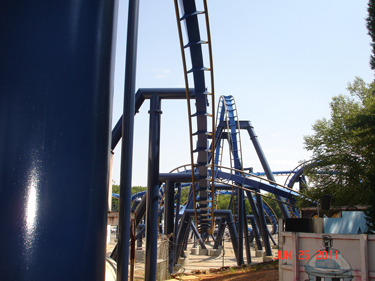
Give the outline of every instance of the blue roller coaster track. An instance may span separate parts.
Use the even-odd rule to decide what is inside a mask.
[[[89,0],[46,1],[41,0],[30,9],[31,1],[1,1],[0,18],[6,39],[0,46],[2,53],[1,97],[5,110],[0,110],[0,130],[4,136],[0,140],[0,157],[3,161],[1,178],[2,224],[9,229],[1,232],[0,247],[3,251],[0,261],[2,266],[1,280],[73,280],[103,280],[105,272],[106,217],[108,213],[107,188],[109,177],[110,153],[122,137],[120,190],[119,205],[118,245],[111,256],[116,259],[118,280],[128,280],[130,242],[146,235],[145,280],[155,280],[158,234],[165,234],[169,242],[168,264],[170,272],[181,256],[191,230],[203,248],[205,236],[213,235],[216,250],[227,226],[238,266],[244,264],[243,252],[246,247],[247,263],[251,262],[248,225],[249,221],[259,250],[265,247],[266,255],[271,255],[268,231],[264,214],[271,218],[273,233],[277,232],[277,219],[262,201],[263,191],[276,195],[283,217],[297,216],[296,210],[285,206],[293,205],[300,193],[293,189],[294,182],[303,182],[303,167],[295,171],[286,186],[276,183],[250,122],[239,119],[234,97],[230,95],[221,96],[216,110],[210,25],[206,0],[199,5],[193,0],[174,0],[185,84],[185,89],[136,89],[137,38],[139,13],[139,0],[129,0],[123,115],[110,134],[115,30],[118,5],[117,1]],[[186,99],[189,124],[190,152],[190,164],[183,166],[181,172],[159,173],[161,99]],[[150,99],[150,124],[148,180],[147,192],[139,192],[131,197],[132,162],[134,117],[145,99]],[[262,164],[266,179],[244,171],[241,138],[242,130],[247,131]],[[223,189],[234,197],[226,210],[217,210],[217,197]],[[189,190],[187,202],[181,202],[182,188],[186,184]],[[229,154],[229,168],[222,165],[224,152]],[[247,217],[245,199],[249,201],[253,214]],[[59,262],[54,259],[46,259],[52,248]],[[164,227],[160,227],[159,218],[164,215]],[[72,7],[79,7],[79,13],[72,13]],[[72,225],[78,230],[72,234]],[[226,142],[229,150],[223,149]]]

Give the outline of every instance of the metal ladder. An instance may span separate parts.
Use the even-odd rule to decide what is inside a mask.
[[[203,6],[202,10],[197,10],[195,0],[180,0],[180,4],[175,0],[175,9],[180,42],[184,73],[189,121],[190,149],[191,153],[192,177],[195,222],[200,233],[213,233],[214,221],[213,213],[214,207],[214,177],[208,176],[208,169],[210,164],[213,171],[214,169],[214,159],[209,165],[208,157],[209,149],[207,145],[208,138],[215,135],[215,122],[214,118],[215,112],[214,84],[211,41],[208,13],[206,0],[203,0]],[[203,16],[205,21],[207,40],[202,40],[200,35],[201,31],[199,27],[200,20]],[[194,82],[194,92],[193,96],[189,96],[189,75],[191,75]],[[203,47],[208,54],[208,66],[204,66],[203,53]],[[185,43],[181,25],[183,21],[185,23],[186,31],[186,38]],[[192,113],[191,99],[195,99],[196,112]],[[210,88],[206,86],[205,72],[210,75],[209,84]],[[191,59],[191,69],[188,68],[187,52]],[[197,179],[193,174],[196,170],[199,175]],[[197,156],[197,163],[195,163],[194,158],[195,153]],[[197,143],[196,148],[192,149],[195,141]],[[193,133],[193,123],[196,128]],[[209,105],[209,99],[211,106],[211,113]],[[207,125],[211,122],[211,126]]]

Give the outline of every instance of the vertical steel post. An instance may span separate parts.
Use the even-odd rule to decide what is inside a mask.
[[[238,226],[238,240],[239,238],[238,245],[238,258],[240,265],[244,264],[243,253],[243,249],[244,223],[243,225],[244,219],[244,193],[242,189],[238,188],[237,193],[237,197],[238,203],[237,201],[238,209],[238,214],[237,218]]]
[[[177,255],[177,248],[178,248],[176,244],[177,244],[178,233],[179,225],[178,223],[179,219],[179,215],[181,196],[181,183],[177,183],[176,185],[178,189],[178,193],[176,206],[175,211],[175,216],[174,235],[174,257],[173,264],[176,264],[178,260]]]
[[[128,281],[129,248],[130,230],[130,212],[131,204],[130,200],[131,194],[132,168],[133,136],[134,130],[135,94],[136,65],[137,51],[138,28],[139,10],[139,0],[129,0],[128,21],[126,59],[125,71],[124,100],[122,127],[122,140],[121,161],[120,184],[119,214],[118,237],[117,272],[117,281]]]
[[[244,229],[245,247],[247,260],[247,264],[251,264],[251,253],[250,249],[248,225],[247,215],[246,208],[246,204],[243,204],[244,211],[243,220]]]
[[[107,202],[112,94],[113,86],[113,29],[117,5],[116,1],[91,0],[41,1],[16,0],[0,2],[0,50],[1,56],[0,77],[0,224],[3,228],[0,232],[0,280],[105,280],[105,257],[108,201]]]
[[[264,243],[264,245],[267,257],[272,255],[272,252],[270,244],[268,237],[267,226],[265,217],[264,212],[262,200],[260,195],[256,194],[256,203],[258,208],[259,214],[260,230],[260,234]]]
[[[165,234],[168,238],[169,242],[168,249],[168,265],[169,273],[173,273],[173,240],[174,218],[174,182],[168,179],[167,179],[165,183],[165,206],[164,210],[165,214],[164,213],[165,219],[165,224],[164,228],[165,230]]]
[[[131,212],[131,228],[130,232],[131,240],[131,244],[130,263],[130,281],[132,281],[134,280],[134,276],[135,258],[135,249],[136,231],[136,214],[135,212]]]
[[[157,266],[157,248],[158,226],[158,209],[159,187],[160,137],[160,131],[161,127],[160,123],[161,115],[161,101],[158,95],[154,94],[151,98],[150,103],[150,112],[149,110],[150,117],[149,140],[148,167],[147,191],[146,196],[147,196],[146,211],[146,237],[145,260],[145,280],[150,281],[156,280]]]

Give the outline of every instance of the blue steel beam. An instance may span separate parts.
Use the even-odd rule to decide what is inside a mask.
[[[298,193],[287,189],[283,189],[283,188],[277,185],[270,183],[266,181],[262,182],[257,179],[250,178],[246,177],[242,177],[241,175],[235,175],[219,170],[215,173],[215,178],[227,180],[232,180],[238,182],[239,184],[243,184],[248,185],[250,189],[256,190],[263,190],[269,192],[287,199],[291,199],[293,203],[294,197],[300,196]],[[191,171],[187,170],[186,172],[180,173],[159,173],[159,180],[164,183],[167,179],[171,179],[176,182],[191,182]],[[208,173],[211,177],[211,170],[208,170]],[[221,188],[225,188],[225,186],[219,185]],[[199,175],[196,173],[194,174],[197,176]]]
[[[0,235],[0,280],[104,280],[105,262],[109,158],[113,77],[114,46],[112,41],[117,13],[117,1],[83,0],[49,1],[14,0],[0,2],[0,32],[2,39],[0,43],[1,62],[0,69],[0,222],[2,228]]]
[[[235,175],[218,170],[216,173],[215,178],[223,179],[228,180],[232,180],[242,185],[248,185],[251,189],[258,190],[263,190],[274,194],[284,198],[293,200],[296,196],[300,196],[298,193],[291,190],[285,189],[277,185],[266,182],[262,182],[257,179],[247,178],[248,177],[243,177],[240,175]],[[211,174],[211,172],[209,169],[209,174]]]
[[[137,114],[145,99],[150,99],[153,94],[157,94],[160,99],[186,99],[186,89],[184,88],[140,88],[135,94],[135,107],[134,114]],[[114,150],[122,136],[122,122],[123,116],[121,116],[112,131],[112,136],[111,149]],[[190,89],[191,99],[195,98],[193,94],[193,89]]]

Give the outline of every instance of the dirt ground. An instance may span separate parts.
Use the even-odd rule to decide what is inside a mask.
[[[214,273],[200,274],[194,274],[194,276],[199,277],[199,281],[207,281],[211,280],[220,281],[253,281],[278,281],[279,279],[278,267],[277,262],[268,263],[252,266],[242,268],[240,267],[228,268]],[[175,275],[175,279],[179,280],[179,277]]]
[[[219,256],[198,255],[190,253],[192,247],[191,243],[188,243],[187,259],[179,259],[180,269],[176,269],[169,280],[172,281],[199,281],[197,280],[206,281],[212,280],[225,281],[223,280],[244,281],[246,280],[251,281],[275,281],[279,280],[278,263],[277,261],[269,262],[263,262],[263,256],[257,256],[254,247],[251,247],[251,265],[240,267],[242,266],[237,266],[236,258],[230,242],[225,240],[223,243],[223,250]],[[138,263],[136,259],[134,280],[144,280],[145,264],[141,259]],[[107,247],[107,254],[110,255],[115,244],[114,237],[111,237],[111,243]],[[206,246],[211,249],[213,245],[213,242],[206,242]],[[272,249],[274,255],[276,255],[277,248]],[[245,262],[247,260],[246,254],[244,255]]]

